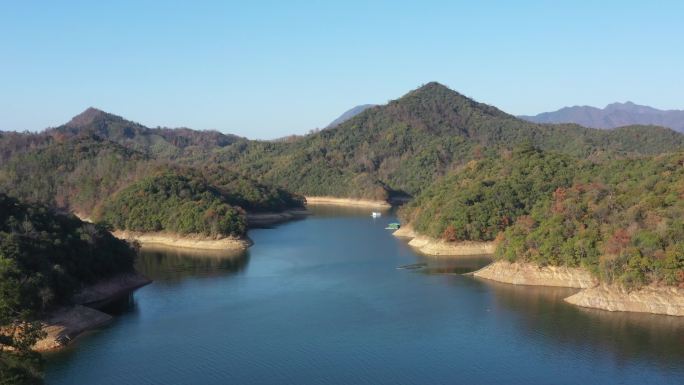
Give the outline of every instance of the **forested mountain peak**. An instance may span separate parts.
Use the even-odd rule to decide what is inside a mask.
[[[339,125],[340,130],[346,127],[375,127],[382,126],[386,128],[403,126],[407,126],[419,131],[436,135],[458,135],[464,137],[479,137],[483,133],[478,133],[477,126],[483,121],[517,120],[516,118],[492,106],[477,102],[437,82],[430,82],[384,105],[369,109]]]
[[[474,112],[485,115],[509,118],[514,117],[494,107],[483,103],[480,103],[440,83],[432,81],[410,92],[388,105],[396,104],[407,107],[418,107],[431,110],[437,112],[450,110],[459,114],[468,115]]]
[[[385,105],[370,108],[339,125],[290,142],[270,142],[248,141],[216,153],[216,161],[234,164],[247,174],[254,175],[258,180],[282,186],[294,192],[306,195],[325,195],[382,199],[417,194],[436,179],[473,159],[499,156],[499,152],[529,142],[538,148],[581,157],[611,157],[656,154],[684,149],[684,136],[671,130],[658,127],[626,127],[615,130],[596,130],[572,124],[562,125],[537,124],[520,119],[489,105],[475,101],[437,82],[430,82]]]
[[[122,117],[111,114],[101,110],[94,107],[90,107],[85,110],[79,114],[75,116],[67,123],[64,125],[67,126],[77,128],[83,128],[88,126],[96,122],[107,120],[117,120],[121,121],[125,120]]]
[[[214,148],[226,146],[242,139],[236,136],[224,134],[217,131],[202,131],[185,128],[168,128],[164,127],[150,128],[117,115],[106,112],[96,108],[90,107],[72,119],[67,123],[58,127],[46,130],[46,134],[60,141],[72,138],[95,137],[115,142],[136,150],[165,157],[175,157],[180,155],[179,153],[191,147],[196,151],[209,151]]]

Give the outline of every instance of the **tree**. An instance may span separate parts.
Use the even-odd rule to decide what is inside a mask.
[[[44,336],[40,323],[33,321],[33,313],[31,309],[22,306],[20,273],[14,261],[5,257],[0,254],[0,384],[36,384],[41,382],[40,370],[42,365],[42,360],[39,354],[35,353],[31,349],[38,339]]]

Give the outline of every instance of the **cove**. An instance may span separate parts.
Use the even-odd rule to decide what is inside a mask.
[[[249,231],[255,245],[243,253],[225,257],[170,250],[144,251],[137,268],[155,281],[108,311],[119,315],[111,325],[81,337],[65,350],[48,355],[46,384],[495,384],[613,384],[679,384],[684,377],[684,318],[643,314],[615,313],[577,308],[562,301],[573,289],[515,286],[485,281],[461,274],[486,265],[487,257],[431,258],[421,256],[383,228],[396,219],[391,213],[373,220],[368,209],[314,207],[312,216],[272,228]],[[426,264],[422,269],[396,269],[417,263]]]

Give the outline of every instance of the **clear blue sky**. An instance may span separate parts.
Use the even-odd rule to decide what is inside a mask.
[[[254,138],[272,138],[323,126],[350,107],[366,103],[385,103],[429,81],[438,81],[473,98],[515,114],[530,114],[578,104],[602,106],[611,102],[628,100],[657,107],[684,109],[684,1],[338,1],[185,1],[0,1],[0,130],[36,130],[62,123],[91,105],[150,126],[186,126],[198,129],[215,129]]]

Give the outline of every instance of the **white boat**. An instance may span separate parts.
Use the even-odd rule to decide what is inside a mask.
[[[381,213],[379,212],[372,212],[371,216],[374,218],[376,218],[381,217]]]

